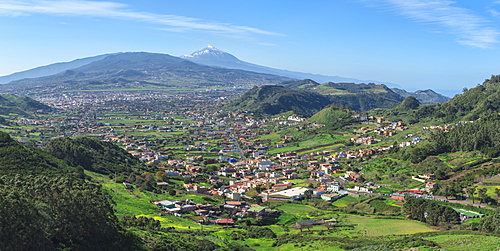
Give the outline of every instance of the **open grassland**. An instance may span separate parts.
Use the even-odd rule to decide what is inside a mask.
[[[158,215],[156,206],[149,202],[147,198],[141,197],[126,189],[124,185],[120,183],[116,183],[107,177],[103,175],[85,171],[85,173],[90,176],[96,181],[100,183],[105,189],[109,190],[116,204],[116,214],[117,216],[145,214],[150,215]]]
[[[422,223],[415,221],[403,219],[395,219],[375,217],[351,215],[346,217],[344,221],[349,224],[356,224],[355,229],[359,231],[364,231],[367,237],[368,236],[401,235],[407,234],[411,234],[436,231]]]

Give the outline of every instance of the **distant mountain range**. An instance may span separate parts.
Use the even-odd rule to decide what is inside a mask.
[[[107,54],[39,67],[29,70],[0,77],[0,84],[9,84],[1,87],[4,91],[15,91],[20,89],[46,85],[58,86],[60,90],[125,89],[156,89],[194,87],[202,88],[209,87],[219,87],[223,88],[232,87],[250,88],[256,86],[275,84],[281,84],[290,88],[309,89],[324,94],[341,94],[345,92],[339,84],[346,85],[356,83],[374,83],[381,88],[382,83],[374,81],[365,81],[356,79],[297,72],[275,69],[242,61],[230,54],[211,46],[208,46],[189,55],[177,57],[166,54],[139,52],[134,52]],[[424,104],[430,104],[444,102],[450,99],[431,90],[410,92],[394,87],[393,91],[404,97],[411,95],[415,97]],[[317,82],[326,83],[321,85]]]
[[[56,74],[83,66],[98,60],[100,60],[110,55],[110,54],[101,55],[74,60],[70,62],[65,62],[57,63],[39,67],[24,71],[19,72],[4,76],[0,76],[0,84],[4,84],[21,79],[42,77]]]
[[[297,79],[311,79],[317,82],[337,82],[360,83],[376,83],[385,84],[389,86],[396,86],[395,84],[387,83],[383,83],[378,81],[366,80],[362,80],[337,76],[329,76],[317,74],[299,72],[277,69],[254,64],[239,60],[238,58],[228,53],[209,45],[209,46],[196,51],[189,55],[180,56],[183,58],[199,64],[234,69],[239,69],[248,71],[264,73],[282,76]]]
[[[57,74],[34,78],[16,80],[2,86],[3,89],[8,88],[12,90],[48,85],[56,86],[62,90],[72,90],[135,89],[140,88],[144,90],[152,89],[179,88],[195,88],[219,87],[223,88],[232,87],[250,88],[255,85],[278,84],[291,78],[268,74],[200,65],[184,59],[164,54],[140,52],[110,54],[98,59],[89,59],[90,63],[75,68],[73,63],[64,63],[56,66],[60,69],[65,68],[67,69]],[[45,67],[54,71],[53,65]]]
[[[218,49],[212,46],[208,46],[188,55],[179,57],[202,65],[211,66],[255,72],[287,77],[294,79],[312,79],[317,82],[339,82],[362,83],[381,83],[377,81],[361,80],[352,78],[348,78],[336,76],[330,76],[276,69],[258,65],[242,61],[233,55]],[[24,79],[44,77],[64,72],[68,70],[74,70],[81,67],[117,54],[128,54],[126,53],[117,53],[115,54],[107,54],[78,59],[68,62],[62,62],[39,67],[32,69],[4,76],[0,76],[0,84],[5,84],[14,81]],[[390,86],[395,86],[394,84],[382,83]]]

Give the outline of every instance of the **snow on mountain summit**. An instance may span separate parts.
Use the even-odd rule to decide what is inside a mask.
[[[201,60],[209,60],[230,61],[239,61],[236,57],[230,54],[220,50],[211,45],[208,45],[208,46],[194,52],[190,55],[185,55],[180,57],[182,58],[190,60],[194,59]]]

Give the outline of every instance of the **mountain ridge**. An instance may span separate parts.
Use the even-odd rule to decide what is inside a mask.
[[[77,88],[87,88],[90,81],[94,86],[97,84],[103,85],[120,83],[132,86],[136,82],[143,82],[157,86],[200,87],[213,86],[236,87],[250,87],[254,85],[277,84],[291,79],[289,78],[275,75],[251,72],[242,70],[211,67],[197,64],[181,58],[159,53],[135,52],[113,54],[80,67],[69,70],[53,75],[38,78],[17,80],[4,85],[3,88],[25,87],[50,84],[65,85],[69,88],[80,86]],[[98,84],[94,81],[102,81]]]
[[[97,55],[99,56],[88,57],[77,59],[67,62],[60,62],[43,66],[38,67],[23,71],[18,72],[3,76],[0,76],[0,84],[4,84],[21,79],[42,77],[60,73],[69,70],[74,69],[106,57],[113,54],[110,54]]]
[[[378,82],[378,81],[365,80],[336,76],[329,76],[318,74],[298,72],[273,68],[250,63],[241,60],[229,53],[220,50],[210,45],[208,46],[196,51],[189,55],[184,55],[180,57],[191,61],[197,63],[212,66],[239,69],[270,74],[284,76],[297,79],[312,79],[318,82],[342,82],[365,83],[375,82],[383,84],[396,86],[395,84]]]

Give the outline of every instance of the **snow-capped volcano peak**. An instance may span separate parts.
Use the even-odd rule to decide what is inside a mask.
[[[230,54],[220,50],[211,45],[208,45],[208,46],[194,52],[190,55],[185,55],[180,57],[182,58],[190,60],[212,61],[214,60],[221,61],[239,61],[236,57]]]

